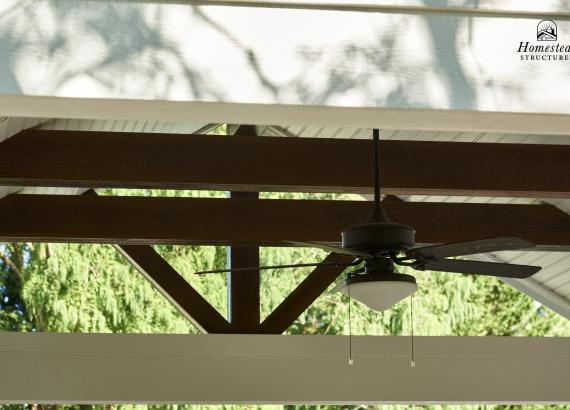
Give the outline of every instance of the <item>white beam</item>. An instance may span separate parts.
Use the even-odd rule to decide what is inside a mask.
[[[289,8],[294,9],[354,11],[392,13],[441,13],[464,14],[475,16],[483,16],[521,18],[570,18],[570,14],[564,7],[563,3],[553,0],[546,0],[539,2],[535,0],[498,1],[494,0],[485,0],[467,4],[463,1],[455,0],[440,2],[434,2],[431,6],[420,0],[375,0],[371,1],[363,0],[356,1],[350,0],[339,0],[335,1],[325,0],[118,0],[142,3],[169,4],[222,5],[231,6]]]
[[[33,96],[0,96],[0,110],[11,115],[22,115],[26,113],[40,117],[83,119],[135,120],[180,121],[192,121],[216,123],[282,124],[286,123],[321,126],[338,126],[351,127],[446,131],[462,131],[534,134],[570,135],[570,115],[534,113],[481,112],[458,110],[375,108],[362,108],[267,104],[250,104],[211,102],[158,101],[113,99],[69,98]]]
[[[42,334],[5,332],[0,334],[0,364],[10,372],[0,372],[0,403],[11,403],[319,403],[569,403],[568,372],[570,365],[570,338],[451,337],[416,337],[416,367],[410,368],[409,337],[355,337],[353,341],[354,366],[347,365],[348,337],[335,336],[184,335],[84,334]]]

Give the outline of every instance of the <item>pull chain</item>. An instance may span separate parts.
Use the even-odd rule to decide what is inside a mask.
[[[348,364],[351,365],[354,363],[352,355],[352,336],[351,315],[351,287],[352,286],[348,285],[348,296],[349,302],[348,300],[349,326],[349,353]]]
[[[415,367],[414,345],[414,331],[413,310],[413,301],[414,297],[415,296],[411,295],[410,300],[410,309],[411,329],[411,358],[410,365],[411,367]]]

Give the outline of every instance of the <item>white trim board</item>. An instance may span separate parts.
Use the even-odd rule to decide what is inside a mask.
[[[425,109],[355,107],[331,107],[307,105],[261,104],[212,102],[81,98],[8,95],[0,95],[0,110],[4,115],[53,118],[125,120],[198,121],[202,123],[228,123],[268,125],[285,123],[302,125],[402,129],[414,130],[496,132],[508,133],[570,135],[570,114],[489,112],[481,111]]]
[[[369,1],[363,0],[359,1],[341,0],[334,1],[324,0],[189,0],[126,0],[132,2],[162,4],[197,5],[211,6],[212,5],[246,7],[323,10],[375,12],[390,13],[448,13],[490,17],[527,18],[556,18],[561,19],[570,18],[570,14],[561,3],[552,0],[548,0],[539,2],[528,0],[506,1],[484,0],[471,5],[460,1],[433,2],[433,6],[427,6],[424,2],[417,0],[375,0]],[[114,0],[120,2],[125,0]]]
[[[416,337],[416,367],[410,368],[409,337],[354,336],[353,344],[354,366],[347,365],[348,338],[339,336],[194,335],[74,334],[5,333],[0,333],[0,363],[12,371],[0,373],[0,403],[11,403],[308,403],[557,403],[570,402],[567,376],[570,365],[570,338],[444,337]]]
[[[243,7],[268,7],[290,9],[330,10],[355,11],[389,13],[443,13],[466,14],[489,17],[532,18],[570,18],[570,13],[565,9],[563,4],[554,0],[543,0],[539,2],[532,0],[513,0],[507,1],[485,0],[470,4],[456,0],[442,2],[436,6],[427,6],[422,0],[361,0],[357,1],[343,0],[256,0],[115,0],[119,2],[126,1],[130,3],[162,4],[197,5],[211,6],[215,5]]]

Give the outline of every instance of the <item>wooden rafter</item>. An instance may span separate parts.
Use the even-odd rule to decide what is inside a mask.
[[[338,278],[347,267],[341,267],[321,266],[315,268],[284,300],[261,324],[259,333],[268,334],[281,334]],[[350,263],[353,258],[333,253],[327,256],[323,262],[326,263],[334,262],[341,263]]]
[[[227,276],[228,296],[228,319],[231,324],[232,332],[239,333],[259,333],[260,315],[260,278],[258,270],[250,270],[232,273],[231,271]],[[231,268],[255,267],[260,265],[259,246],[231,246],[229,249],[229,264]],[[240,125],[235,131],[234,136],[240,138],[245,135],[256,135],[256,130],[255,126],[249,125]],[[241,198],[258,199],[258,192],[230,192],[230,198]]]
[[[366,221],[370,203],[358,201],[318,201],[284,200],[172,198],[31,195],[10,195],[0,200],[0,241],[44,241],[137,244],[273,244],[278,245],[285,240],[339,242],[341,229]],[[570,246],[570,216],[552,205],[502,205],[488,204],[407,202],[387,201],[383,204],[393,220],[416,228],[416,243],[438,243],[504,235],[516,235],[552,249]]]
[[[221,136],[39,130],[29,129],[0,144],[0,185],[33,186],[149,187],[260,191],[343,192],[370,193],[372,184],[370,141],[361,140],[290,138],[243,136],[232,138]],[[570,146],[556,145],[509,144],[401,141],[381,141],[382,184],[384,193],[405,194],[544,197],[568,197],[570,193]]]
[[[165,298],[166,298],[188,319],[199,329],[206,333],[229,333],[230,325],[220,313],[202,296],[167,262],[149,245],[113,245]]]

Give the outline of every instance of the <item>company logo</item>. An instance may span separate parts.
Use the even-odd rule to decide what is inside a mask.
[[[537,41],[557,41],[557,24],[550,20],[543,20],[538,23],[537,28]]]
[[[529,61],[559,61],[561,62],[570,61],[570,44],[562,44],[558,42],[558,28],[556,22],[549,20],[541,20],[536,27],[536,41],[520,41],[516,50],[520,57],[520,60]]]

